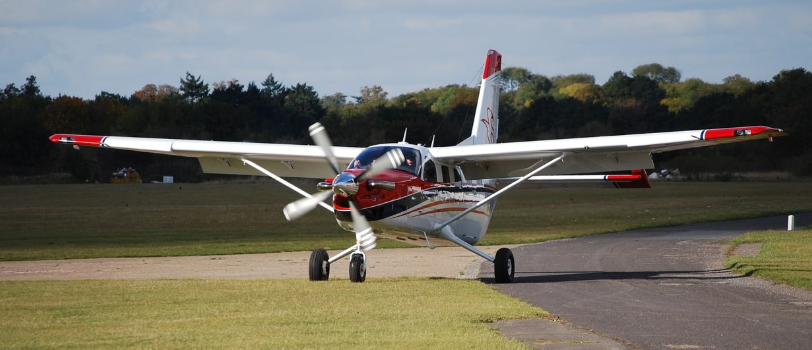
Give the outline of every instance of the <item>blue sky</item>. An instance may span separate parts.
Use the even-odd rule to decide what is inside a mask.
[[[453,84],[474,84],[488,48],[503,53],[503,66],[519,66],[549,76],[585,73],[594,75],[601,85],[617,70],[629,72],[637,66],[654,62],[680,69],[683,79],[696,77],[711,83],[721,83],[723,78],[737,73],[756,81],[768,81],[781,70],[802,67],[812,71],[812,1],[759,0],[645,1],[622,0],[544,1],[415,0],[403,1],[352,0],[343,1],[135,0],[65,0],[0,0],[0,84],[22,85],[28,75],[35,75],[44,94],[55,96],[61,94],[90,98],[103,91],[128,96],[148,83],[178,85],[179,79],[188,71],[210,83],[237,79],[243,84],[262,81],[271,73],[287,86],[307,82],[322,96],[338,92],[356,96],[362,86],[381,85],[390,96]]]

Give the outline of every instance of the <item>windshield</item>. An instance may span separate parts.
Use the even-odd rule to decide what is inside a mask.
[[[404,153],[405,161],[395,169],[403,171],[416,176],[419,176],[419,161],[420,159],[419,152],[415,149],[407,147],[391,146],[378,146],[368,148],[361,152],[350,164],[349,169],[363,169],[367,167],[375,160],[390,150],[398,148]]]

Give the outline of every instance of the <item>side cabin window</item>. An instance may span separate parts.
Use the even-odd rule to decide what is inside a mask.
[[[442,176],[441,182],[447,183],[451,183],[455,181],[454,180],[452,176],[452,174],[449,167],[441,164],[441,168]]]
[[[436,166],[432,160],[428,160],[424,165],[423,169],[424,173],[423,180],[427,182],[434,183],[438,182]]]
[[[419,161],[421,159],[419,150],[407,147],[389,146],[376,146],[374,147],[370,147],[361,152],[350,164],[348,169],[364,169],[368,167],[377,159],[382,156],[387,152],[398,147],[403,152],[405,159],[403,163],[394,169],[403,171],[418,177],[420,172]]]

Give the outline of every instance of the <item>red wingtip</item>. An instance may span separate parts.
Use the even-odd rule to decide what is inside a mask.
[[[747,126],[745,127],[724,128],[714,129],[709,129],[704,131],[702,137],[703,140],[716,140],[720,139],[744,137],[751,138],[765,138],[781,136],[787,136],[788,134],[781,129],[764,126]]]
[[[49,141],[56,143],[61,143],[77,145],[82,146],[91,146],[98,147],[102,146],[102,142],[105,136],[82,135],[66,134],[56,134],[49,137]]]
[[[495,50],[490,49],[486,57],[485,65],[483,75],[483,79],[486,79],[501,70],[501,59],[502,55]]]

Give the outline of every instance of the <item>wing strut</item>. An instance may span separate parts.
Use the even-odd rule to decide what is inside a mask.
[[[333,207],[325,203],[320,199],[315,197],[303,190],[287,181],[275,174],[269,171],[244,157],[240,159],[244,162],[243,163],[252,167],[284,185],[289,188],[306,197],[317,201],[319,205],[320,205],[331,212],[335,212],[334,211]]]
[[[566,154],[562,154],[562,155],[546,163],[535,170],[523,176],[514,182],[485,198],[480,201],[479,202],[444,222],[434,226],[434,230],[436,231],[440,230],[474,210],[487,203],[495,199],[502,194],[530,178],[539,172],[560,161],[562,161]]]
[[[564,159],[567,154],[562,155],[548,162],[503,188],[480,201],[473,206],[461,212],[445,222],[439,224],[434,227],[434,232],[438,232],[438,237],[448,240],[473,253],[491,262],[497,263],[495,258],[469,244],[458,237],[448,225],[481,206],[495,199],[500,195],[517,185],[527,180],[536,174],[545,169]]]

